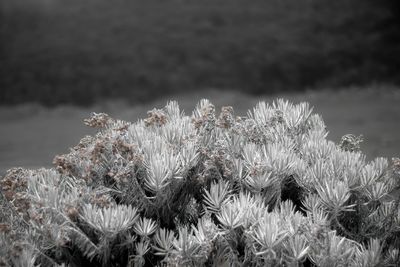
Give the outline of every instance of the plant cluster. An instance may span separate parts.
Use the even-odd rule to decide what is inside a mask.
[[[11,169],[1,180],[0,208],[0,266],[245,266],[396,266],[400,261],[400,214],[399,199],[391,193],[399,186],[400,160],[379,158],[368,163],[360,150],[361,137],[346,135],[338,145],[326,139],[327,133],[323,120],[307,103],[293,104],[280,99],[271,104],[261,102],[244,117],[237,117],[231,107],[223,107],[218,116],[209,100],[201,100],[191,116],[185,116],[176,102],[169,102],[165,108],[149,111],[148,118],[132,123],[113,119],[104,113],[94,114],[84,123],[99,130],[95,136],[86,136],[68,154],[55,156],[53,169],[28,170],[20,168]]]

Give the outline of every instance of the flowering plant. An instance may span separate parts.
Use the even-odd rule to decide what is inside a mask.
[[[21,168],[10,169],[1,180],[0,209],[0,265],[5,266],[128,266],[366,266],[395,266],[400,260],[400,215],[399,198],[392,193],[400,186],[400,160],[379,158],[368,163],[360,150],[361,137],[346,135],[338,145],[326,139],[326,128],[321,117],[313,112],[307,103],[293,104],[280,99],[271,104],[261,102],[244,117],[236,117],[232,107],[224,107],[217,117],[214,106],[207,100],[200,101],[191,116],[185,116],[176,102],[169,102],[165,108],[150,110],[148,118],[133,123],[112,119],[106,114],[94,114],[84,123],[99,129],[96,135],[84,137],[68,154],[55,156],[53,169],[26,170]]]

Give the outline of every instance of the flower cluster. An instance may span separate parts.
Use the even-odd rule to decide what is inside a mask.
[[[0,182],[0,266],[52,266],[56,265],[103,266],[280,266],[395,266],[400,260],[400,198],[392,193],[400,186],[399,159],[390,162],[382,157],[368,163],[360,149],[361,137],[346,135],[338,145],[328,140],[326,128],[321,117],[313,112],[307,103],[293,104],[280,99],[270,104],[261,102],[244,117],[235,117],[233,107],[223,107],[219,116],[209,100],[201,100],[191,116],[186,116],[175,102],[169,102],[165,108],[149,111],[148,118],[132,123],[116,120],[103,113],[95,114],[84,122],[89,126],[99,128],[97,135],[84,137],[68,154],[55,156],[55,168],[34,170],[10,169]]]

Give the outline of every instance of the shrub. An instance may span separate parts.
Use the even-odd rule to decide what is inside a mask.
[[[147,119],[132,123],[113,119],[105,114],[94,114],[84,123],[99,130],[95,136],[86,136],[68,154],[55,157],[53,169],[28,170],[20,168],[10,169],[1,181],[0,253],[2,266],[66,265],[74,266],[283,266],[395,266],[400,260],[400,216],[399,199],[391,193],[399,186],[400,160],[379,158],[367,163],[360,149],[361,137],[346,135],[338,145],[326,139],[327,133],[323,120],[306,102],[295,105],[280,99],[271,105],[261,102],[244,117],[235,117],[232,107],[224,107],[217,117],[214,106],[207,100],[200,101],[191,116],[185,116],[176,102],[169,102],[165,108],[149,111]]]

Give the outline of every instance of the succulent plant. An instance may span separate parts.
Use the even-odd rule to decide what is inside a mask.
[[[279,99],[271,104],[261,102],[244,117],[235,117],[232,107],[223,107],[220,115],[215,114],[215,108],[209,100],[201,100],[190,117],[183,114],[176,102],[169,102],[165,108],[150,110],[148,118],[134,123],[116,120],[103,113],[93,115],[84,122],[89,126],[98,128],[97,135],[84,137],[68,154],[56,156],[54,160],[55,168],[34,170],[12,169],[1,179],[0,210],[0,265],[5,266],[194,266],[396,266],[400,261],[400,214],[399,197],[392,193],[400,186],[399,160],[378,158],[368,163],[360,149],[361,137],[346,135],[338,145],[326,139],[327,132],[322,118],[313,112],[307,103],[294,104]]]

